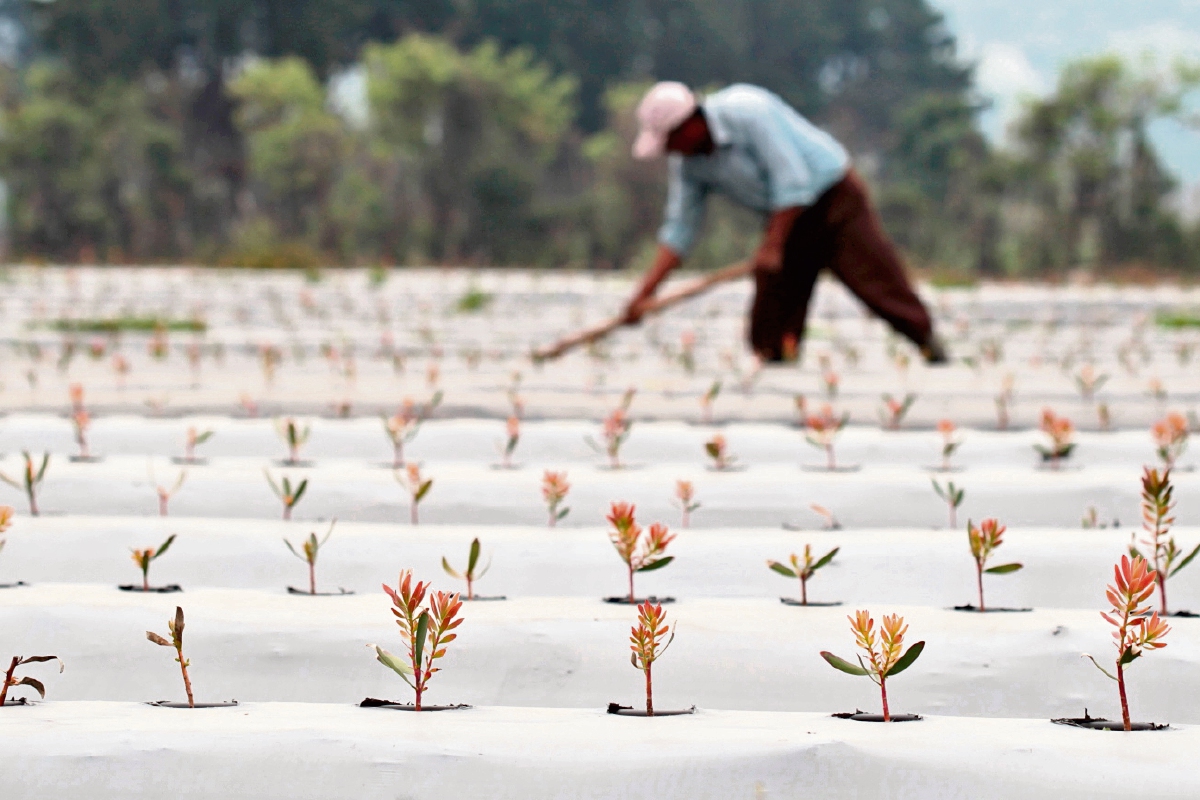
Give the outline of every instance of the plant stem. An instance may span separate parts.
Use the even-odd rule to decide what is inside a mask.
[[[32,484],[27,487],[27,493],[30,509],[31,516],[39,516],[39,512],[36,497],[36,492],[34,487]]]
[[[419,524],[418,509],[418,503],[415,498],[414,499],[410,507],[410,523],[415,526]]]
[[[690,518],[690,514],[685,503],[682,512],[681,527],[685,529],[689,527]]]
[[[632,604],[636,603],[634,592],[634,570],[631,563],[628,567],[628,572],[629,594],[628,598],[630,603]]]
[[[20,661],[19,657],[14,656],[5,675],[3,686],[0,686],[0,707],[3,707],[13,675]]]
[[[1123,722],[1123,727],[1126,732],[1131,731],[1131,724],[1126,693],[1124,678],[1123,666],[1119,657],[1116,667]]]
[[[802,572],[800,576],[801,594],[801,604],[807,606],[807,601],[806,586],[807,576]]]
[[[310,589],[310,595],[316,595],[315,586],[315,562],[311,561],[308,564],[309,569]]]
[[[827,454],[828,469],[834,472],[836,468],[834,452],[832,444],[826,444],[825,447]]]
[[[1166,584],[1166,573],[1164,569],[1159,568],[1157,578],[1161,604],[1161,610],[1160,612],[1162,616],[1167,616],[1168,612]]]
[[[651,664],[647,663],[644,670],[645,674],[646,688],[646,710],[648,716],[654,716],[652,687]]]
[[[984,612],[985,608],[982,578],[982,564],[977,563],[977,581],[979,600],[979,612]]]
[[[403,441],[394,443],[394,450],[393,469],[400,469],[404,467],[403,446]]]
[[[177,648],[178,660],[181,666],[181,670],[190,709],[195,707],[192,688],[189,676],[187,670],[187,662],[183,659],[182,647]]]
[[[291,512],[292,508],[289,503],[285,502],[283,508],[283,521],[290,521],[291,517]]]
[[[160,516],[164,517],[168,516],[168,497],[161,495],[159,497],[159,504]]]
[[[469,573],[466,577],[466,581],[468,590],[468,600],[473,600],[473,578]]]
[[[149,592],[150,588],[148,582],[148,564],[143,570],[143,592]]]
[[[883,717],[885,722],[890,722],[891,720],[887,697],[886,684],[886,678],[881,676],[880,680],[880,684],[882,699]]]
[[[956,507],[952,500],[948,502],[949,522],[949,526],[952,530],[957,527],[956,516]]]

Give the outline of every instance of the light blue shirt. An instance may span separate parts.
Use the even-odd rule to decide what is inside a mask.
[[[707,194],[716,190],[735,202],[766,215],[783,208],[812,205],[817,198],[846,175],[850,164],[847,152],[832,136],[813,125],[775,94],[749,84],[735,84],[711,95],[701,105],[715,145],[713,153],[685,156],[674,152],[668,158],[668,194],[664,223],[658,234],[658,241],[685,256],[693,245],[703,220]]]

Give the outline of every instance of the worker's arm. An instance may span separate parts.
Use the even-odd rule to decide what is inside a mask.
[[[782,269],[784,249],[789,235],[796,221],[804,210],[804,206],[792,206],[772,212],[766,224],[762,241],[754,257],[755,271],[761,274],[777,273]]]
[[[654,297],[657,288],[668,275],[682,263],[682,257],[670,247],[663,244],[659,244],[653,265],[643,278],[638,288],[628,304],[624,313],[624,320],[626,324],[635,324],[639,322],[644,314],[645,305]]]

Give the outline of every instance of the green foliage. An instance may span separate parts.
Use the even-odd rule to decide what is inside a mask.
[[[176,332],[206,332],[207,323],[199,319],[163,319],[155,317],[143,317],[123,316],[112,318],[97,318],[79,319],[63,318],[48,322],[46,326],[61,332],[92,333],[149,332],[160,330]]]

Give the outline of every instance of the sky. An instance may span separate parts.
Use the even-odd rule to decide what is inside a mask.
[[[991,139],[1002,142],[1007,127],[1019,106],[1019,97],[1045,94],[1053,89],[1060,66],[1079,57],[1114,51],[1137,59],[1149,51],[1166,64],[1180,54],[1200,61],[1200,0],[930,0],[931,5],[945,14],[948,27],[956,35],[962,57],[977,64],[976,81],[979,92],[995,104],[980,122]],[[1166,165],[1186,184],[1200,183],[1200,133],[1171,122],[1158,122],[1150,132]]]

